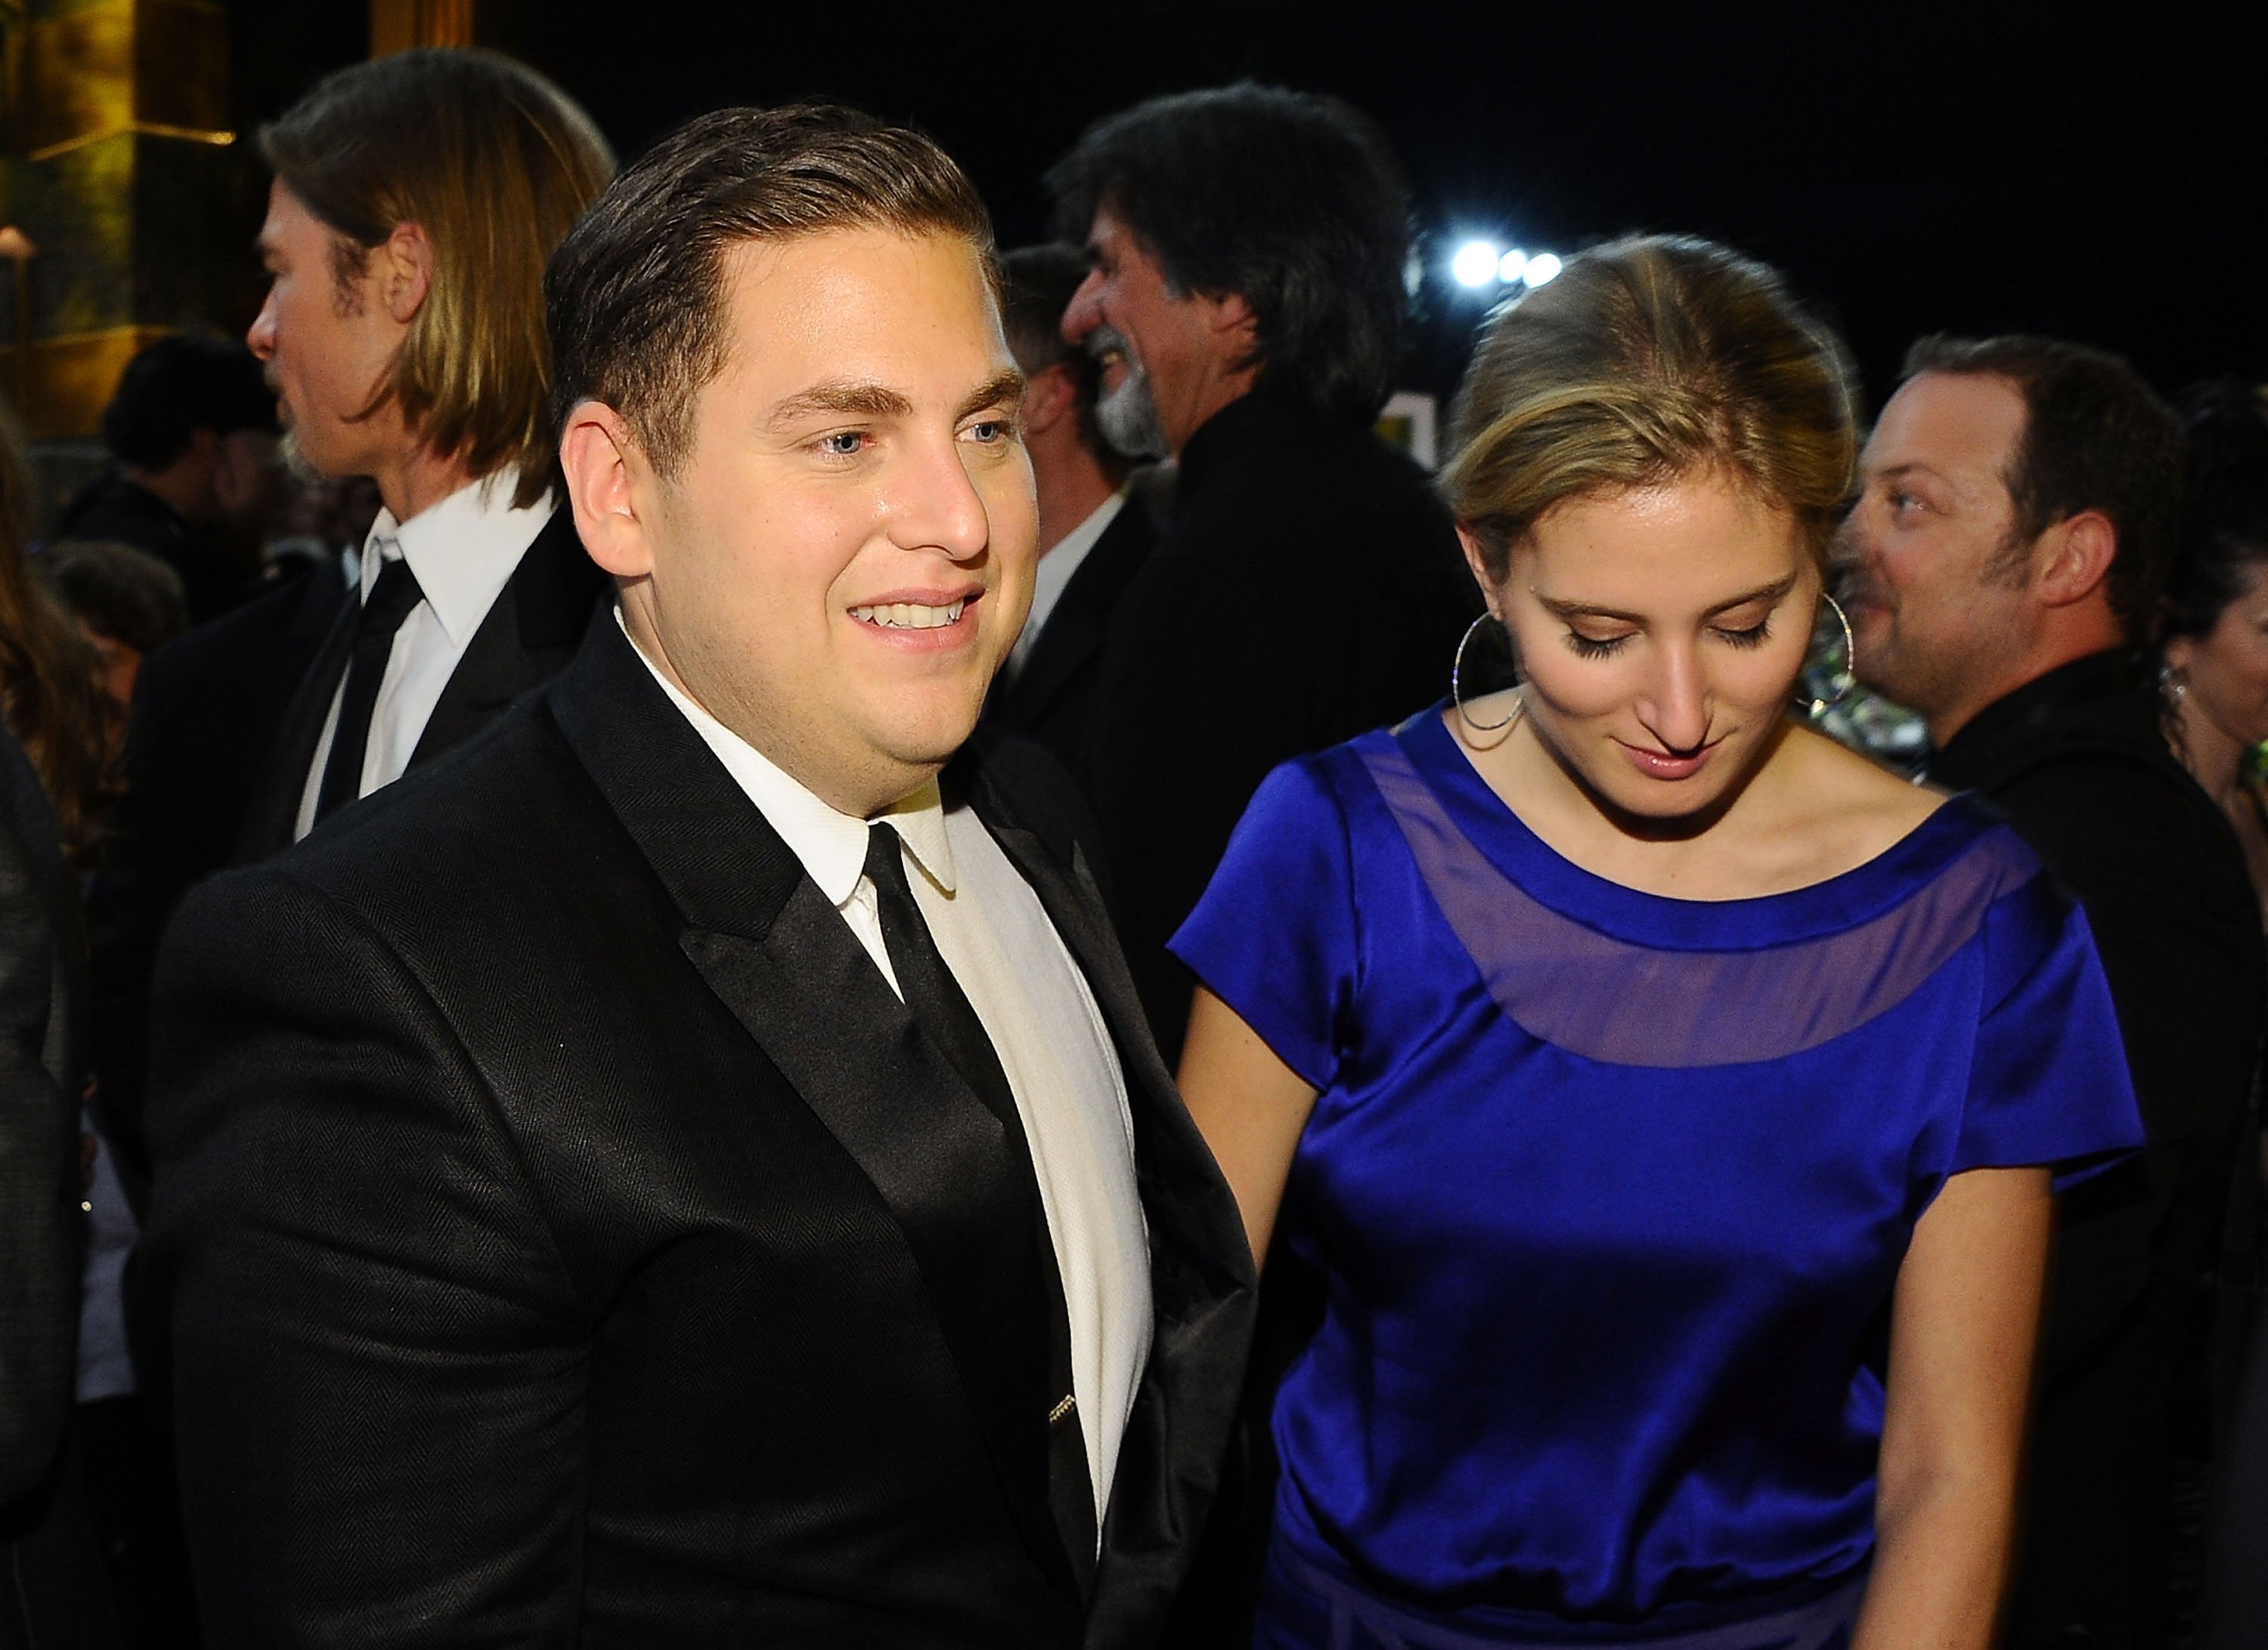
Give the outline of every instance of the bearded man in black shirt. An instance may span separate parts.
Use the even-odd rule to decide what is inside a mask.
[[[2176,528],[2183,463],[2176,418],[2124,362],[2056,340],[2012,336],[1982,341],[1922,340],[1867,446],[1861,497],[1844,531],[1857,667],[1863,681],[1925,716],[1935,750],[1931,779],[1978,792],[2000,809],[2083,903],[2108,974],[2149,1140],[2144,1160],[2080,1187],[2062,1205],[2011,1643],[2027,1650],[2068,1645],[2157,1646],[2167,1632],[2170,1462],[2205,1447],[2204,1362],[2215,1260],[2260,1029],[2264,976],[2259,918],[2234,835],[2161,738],[2155,696],[2132,680],[2128,660],[2147,630]]]

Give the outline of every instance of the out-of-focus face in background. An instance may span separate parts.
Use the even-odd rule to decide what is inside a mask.
[[[2268,740],[2268,564],[2256,564],[2241,588],[2221,611],[2213,626],[2202,636],[2172,637],[2165,645],[2165,661],[2184,684],[2187,712],[2203,716],[2235,745],[2247,748]]]
[[[1093,269],[1065,309],[1064,335],[1097,357],[1102,370],[1095,415],[1105,438],[1113,448],[1133,456],[1161,458],[1175,455],[1211,409],[1199,401],[1219,350],[1208,304],[1191,293],[1177,293],[1149,247],[1105,205],[1097,209],[1086,240]]]
[[[1986,375],[1922,372],[1902,386],[1884,409],[1861,458],[1861,495],[1837,537],[1836,559],[1847,581],[1846,604],[1860,679],[1898,703],[1929,715],[1960,703],[2026,633],[2029,545],[2016,537],[2016,510],[2007,483],[2023,438],[2028,413],[2021,393],[2007,380]]]

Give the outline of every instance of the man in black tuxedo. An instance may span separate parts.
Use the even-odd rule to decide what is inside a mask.
[[[1086,254],[1077,247],[1058,243],[1016,249],[1004,255],[1004,327],[1011,351],[1027,380],[1020,418],[1037,488],[1040,558],[1031,615],[987,700],[985,722],[1033,740],[1075,772],[1082,767],[1099,671],[1117,602],[1156,543],[1156,527],[1146,490],[1130,479],[1130,463],[1103,440],[1094,413],[1100,368],[1093,358],[1064,338],[1060,318],[1087,273]]]
[[[260,136],[275,175],[260,244],[271,286],[247,341],[265,366],[298,458],[327,476],[372,475],[385,504],[363,548],[352,598],[328,564],[158,652],[146,664],[129,730],[129,791],[113,865],[96,893],[95,1060],[107,1124],[137,1182],[150,974],[159,933],[185,889],[224,865],[275,853],[338,807],[454,746],[560,669],[572,654],[605,592],[554,494],[541,282],[544,261],[614,169],[608,148],[582,110],[533,70],[488,52],[433,48],[393,55],[332,75]]]
[[[1409,215],[1405,188],[1381,133],[1332,99],[1242,85],[1156,99],[1099,122],[1048,174],[1062,234],[1085,241],[1092,269],[1064,313],[1063,330],[1103,364],[1098,420],[1118,450],[1177,460],[1174,499],[1157,550],[1131,581],[1115,616],[1080,773],[1098,816],[1127,950],[1161,1046],[1177,1055],[1195,983],[1165,945],[1202,894],[1249,798],[1270,769],[1295,755],[1397,720],[1443,696],[1458,638],[1480,608],[1449,519],[1418,468],[1373,433],[1397,365]]]
[[[2076,1188],[2060,1200],[2009,1642],[2026,1650],[2078,1645],[2160,1646],[2172,1641],[2173,1462],[2206,1448],[2205,1348],[2214,1305],[2212,1282],[2234,1175],[2254,1171],[2240,1147],[2268,982],[2257,905],[2233,830],[2165,743],[2156,695],[2131,677],[2128,660],[2150,631],[2173,547],[2183,482],[2183,435],[2172,412],[2123,360],[2056,339],[1921,340],[1865,449],[1861,493],[1838,544],[1852,573],[1848,610],[1859,677],[1925,716],[1935,749],[1929,777],[1996,806],[2080,901],[2102,956],[2148,1139],[2143,1158]]]
[[[567,673],[480,738],[268,866],[214,880],[184,906],[161,978],[151,1271],[172,1301],[184,1499],[210,1638],[260,1645],[1132,1646],[1152,1642],[1206,1502],[1240,1377],[1253,1282],[1234,1206],[1147,1036],[1056,769],[1027,748],[960,749],[1029,604],[1036,522],[982,203],[928,140],[837,108],[705,115],[618,178],[559,251],[549,276],[563,465],[580,537],[621,593]]]

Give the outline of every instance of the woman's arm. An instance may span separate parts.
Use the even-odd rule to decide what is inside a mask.
[[[1264,1259],[1295,1149],[1318,1093],[1284,1064],[1240,1016],[1202,986],[1197,990],[1178,1073],[1178,1083],[1187,1104],[1237,1199],[1257,1266]]]
[[[1896,1286],[1877,1497],[1877,1552],[1852,1650],[1982,1650],[1992,1642],[2010,1566],[2021,1455],[2042,1305],[2053,1206],[2047,1169],[1977,1169],[1951,1176],[1918,1223]]]

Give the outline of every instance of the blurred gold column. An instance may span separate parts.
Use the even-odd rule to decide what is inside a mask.
[[[226,192],[228,54],[225,11],[211,0],[21,0],[0,5],[6,40],[8,144],[0,221],[25,236],[36,252],[15,262],[24,292],[28,350],[11,336],[0,350],[8,365],[0,383],[23,386],[22,418],[34,439],[92,435],[123,362],[146,341],[180,327],[217,322],[228,267],[215,239]]]
[[[371,55],[374,57],[415,47],[472,45],[475,41],[475,0],[371,0]]]

